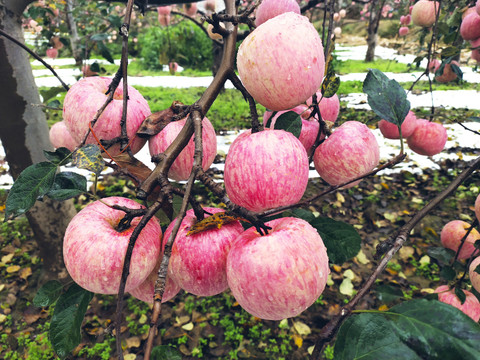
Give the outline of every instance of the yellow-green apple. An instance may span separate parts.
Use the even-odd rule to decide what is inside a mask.
[[[255,23],[257,27],[265,22],[270,19],[287,12],[292,12],[300,14],[300,7],[296,0],[263,0],[261,4],[257,7],[255,18]]]
[[[287,110],[305,102],[321,85],[323,78],[325,65],[322,42],[317,31],[306,17],[292,12],[287,12],[273,18],[258,27],[242,42],[237,55],[237,64],[240,77],[244,86],[254,99],[270,110]]]
[[[399,139],[400,135],[399,134],[398,126],[383,119],[378,122],[378,127],[383,135],[385,137],[389,139]],[[415,113],[413,111],[409,111],[401,126],[402,133],[402,137],[406,138],[410,136],[416,128],[417,120]]]
[[[54,124],[50,129],[49,134],[49,138],[52,145],[56,148],[64,147],[72,151],[75,149],[78,144],[73,138],[66,126],[64,121],[61,121]]]
[[[448,136],[445,128],[442,124],[436,123],[423,119],[417,119],[417,124],[412,134],[407,139],[407,143],[411,150],[421,155],[432,156],[441,152],[445,146]]]
[[[119,289],[124,260],[130,237],[140,220],[139,216],[135,218],[128,229],[119,232],[118,227],[120,220],[125,216],[125,212],[109,207],[115,205],[136,209],[144,207],[133,200],[121,197],[109,197],[94,202],[88,205],[73,217],[68,226],[65,233],[63,247],[63,254],[66,267],[73,280],[82,287],[94,293],[109,294],[116,294]],[[152,218],[141,231],[133,250],[125,291],[131,291],[142,283],[148,276],[155,266],[159,256],[162,237],[162,232],[157,218]]]
[[[465,290],[461,290],[465,293],[466,298],[463,304],[457,296],[454,289],[450,289],[448,285],[443,285],[438,287],[435,291],[438,295],[438,300],[442,302],[453,306],[460,310],[469,317],[476,322],[478,322],[480,318],[480,303],[476,296],[469,291]]]
[[[267,235],[261,236],[254,227],[249,228],[238,237],[232,246],[227,258],[227,274],[228,284],[235,298],[242,307],[251,314],[262,319],[271,320],[277,320],[297,316],[315,302],[324,290],[329,272],[328,258],[325,246],[318,232],[307,222],[301,219],[288,217],[270,221],[265,224],[272,228]]]
[[[90,123],[94,118],[97,112],[104,104],[107,98],[106,94],[108,87],[111,82],[111,78],[101,77],[88,77],[81,80],[74,84],[66,94],[63,107],[63,115],[67,128],[77,142],[80,143],[88,132]],[[138,91],[132,87],[128,85],[128,105],[126,123],[127,134],[130,140],[130,146],[133,153],[137,153],[143,146],[147,140],[140,138],[135,134],[143,121],[151,112],[148,103]],[[100,140],[111,140],[121,135],[121,127],[120,123],[122,118],[123,100],[123,85],[122,81],[115,91],[113,99],[99,118],[93,128],[96,137]],[[120,153],[120,144],[116,144],[106,150],[113,156]],[[88,144],[97,144],[94,134],[90,133],[86,142]]]
[[[443,228],[440,235],[442,244],[444,247],[452,250],[457,252],[460,245],[462,239],[466,234],[469,228],[470,228],[470,224],[464,221],[458,220],[454,220],[447,223]],[[468,236],[465,240],[461,249],[458,255],[458,259],[462,260],[470,257],[474,253],[475,249],[474,245],[475,241],[480,240],[480,234],[475,228],[471,230]]]
[[[292,133],[281,130],[267,130],[252,134],[249,130],[241,134],[232,144],[226,158],[224,173],[225,188],[228,196],[234,203],[256,212],[281,206],[290,205],[299,201],[305,191],[308,181],[309,163],[307,154],[303,145]]]
[[[175,160],[168,173],[168,177],[177,181],[187,180],[192,170],[195,150],[194,137],[192,134],[191,139]],[[168,147],[176,138],[182,129],[186,122],[187,118],[169,123],[165,128],[156,135],[149,139],[149,149],[152,156],[159,154],[165,151]],[[216,156],[217,146],[215,130],[208,118],[204,117],[202,121],[202,144],[203,152],[202,167],[205,171],[209,168]]]

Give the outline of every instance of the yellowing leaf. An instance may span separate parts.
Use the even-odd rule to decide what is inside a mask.
[[[381,305],[378,310],[381,311],[387,311],[389,309],[387,305],[383,304],[385,305]]]
[[[426,265],[430,264],[430,257],[428,255],[424,255],[419,261],[420,265]]]
[[[139,319],[138,321],[140,325],[141,323],[142,325],[145,324],[148,319],[146,315],[144,314],[142,314]]]
[[[337,200],[342,203],[345,202],[345,198],[344,197],[341,193],[337,192],[336,195]]]
[[[3,314],[0,314],[0,324],[4,322],[7,318],[7,316]]]
[[[406,260],[412,256],[414,255],[415,251],[413,248],[414,247],[407,246],[403,246],[405,247],[400,248],[399,253],[400,258],[405,261]]]
[[[311,330],[309,326],[299,321],[293,323],[294,327],[294,328],[298,334],[299,335],[306,336],[310,334],[311,334]]]
[[[292,336],[292,337],[296,346],[298,347],[296,348],[301,348],[303,344],[303,340],[301,336],[295,334],[293,335]]]
[[[334,264],[333,266],[333,270],[338,273],[340,273],[342,269],[341,266],[337,265]]]
[[[316,346],[311,345],[313,346],[308,347],[307,351],[309,354],[310,355],[314,354],[313,353],[314,347]]]
[[[26,267],[21,269],[19,274],[20,278],[24,279],[25,280],[30,276],[32,275],[32,271],[30,267]]]
[[[6,285],[4,284],[0,284],[0,292],[4,289]]]
[[[429,227],[425,227],[424,229],[425,231],[430,233],[437,237],[438,237],[438,234],[437,233],[433,228]]]
[[[1,258],[1,263],[6,264],[11,261],[14,255],[15,254],[11,253],[7,255],[6,255]]]
[[[135,360],[137,356],[135,355],[137,354],[131,354],[129,353],[124,355],[124,360]]]
[[[388,184],[382,182],[381,185],[382,186],[386,189],[388,190],[389,188]]]
[[[434,289],[430,288],[423,288],[425,289],[421,289],[422,294],[423,293],[432,294],[436,291]]]
[[[187,331],[189,331],[193,330],[194,326],[195,325],[191,322],[188,323],[182,326],[182,330],[183,329]]]
[[[352,280],[355,278],[355,274],[354,273],[351,269],[349,269],[345,271],[343,275],[344,277],[349,279]]]
[[[341,284],[339,288],[340,293],[344,295],[351,296],[353,295],[354,289],[351,279],[347,278],[345,278]]]
[[[369,263],[370,262],[363,251],[361,249],[360,251],[357,255],[356,258],[359,263],[365,265]]]
[[[127,348],[138,347],[140,346],[141,342],[139,337],[136,336],[126,339],[126,344]]]
[[[19,271],[21,267],[17,265],[13,265],[6,268],[7,273],[13,273]]]

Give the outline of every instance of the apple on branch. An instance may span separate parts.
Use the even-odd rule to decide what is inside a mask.
[[[453,306],[460,310],[471,318],[477,323],[480,319],[480,303],[476,296],[470,292],[466,290],[462,290],[466,297],[465,301],[463,304],[457,296],[454,289],[450,289],[447,285],[443,285],[438,287],[434,292],[438,294],[438,300],[442,302]]]
[[[454,220],[447,223],[443,228],[440,235],[442,244],[444,247],[452,250],[456,252],[458,251],[462,238],[465,236],[470,226],[467,222],[459,220]],[[475,249],[474,245],[475,241],[480,240],[480,233],[476,229],[472,229],[468,236],[465,240],[461,249],[458,255],[458,259],[462,260],[470,257],[474,253]]]

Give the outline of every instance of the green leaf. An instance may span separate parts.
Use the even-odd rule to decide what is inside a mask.
[[[410,109],[410,103],[407,99],[406,93],[402,86],[396,81],[390,79],[378,69],[370,69],[363,84],[363,90],[368,96],[368,102],[373,111],[381,118],[398,126],[401,126]]]
[[[454,46],[448,46],[442,50],[441,55],[442,58],[454,57],[460,54],[460,49]]]
[[[477,266],[474,271],[475,272],[479,274],[480,274],[480,264],[478,265]]]
[[[299,114],[293,111],[288,111],[288,112],[281,114],[276,120],[274,127],[274,129],[280,130],[284,130],[291,133],[298,138],[300,135],[302,127],[302,120]]]
[[[33,304],[38,307],[43,307],[48,306],[54,303],[58,299],[61,294],[63,289],[63,285],[59,282],[55,280],[51,280],[44,284],[39,290],[35,296],[33,300]]]
[[[11,188],[6,203],[6,208],[5,219],[15,217],[25,213],[27,211],[34,205],[38,197],[44,196],[51,188],[54,182],[57,165],[53,164],[50,162],[41,162],[32,165],[23,170]]]
[[[104,43],[103,41],[99,41],[98,43],[97,41],[97,46],[100,53],[106,60],[113,64],[114,64],[114,60],[108,48]]]
[[[61,86],[57,87],[52,87],[45,90],[39,90],[40,95],[42,96],[43,102],[44,103],[51,99],[57,95],[61,93],[66,92],[66,89]]]
[[[95,61],[95,62],[90,65],[90,70],[93,72],[100,72],[101,69],[99,63]]]
[[[93,172],[98,175],[102,171],[104,167],[104,161],[101,152],[100,148],[96,145],[92,144],[88,144],[76,151],[73,155],[73,164],[77,167],[82,169],[86,169]]]
[[[271,126],[272,121],[275,116],[278,112],[277,111],[273,111],[270,116],[265,125],[265,128],[270,128]]]
[[[389,303],[393,302],[393,301],[403,297],[403,293],[401,289],[400,288],[383,284],[385,285],[380,285],[376,287],[377,297],[379,300],[385,303]]]
[[[455,287],[455,294],[460,301],[461,305],[462,303],[463,305],[466,300],[466,296],[464,292],[461,288],[457,287]]]
[[[315,218],[314,214],[310,211],[304,209],[298,208],[300,209],[293,209],[295,210],[291,211],[292,215],[293,216],[304,220],[310,223],[311,222],[315,219]]]
[[[456,74],[459,79],[463,79],[463,73],[459,66],[452,63],[450,65],[453,72]]]
[[[167,345],[161,345],[157,346],[152,349],[151,358],[153,360],[182,360],[182,356],[180,352],[176,349]]]
[[[81,342],[81,335],[80,331],[82,322],[89,303],[93,297],[94,294],[82,288],[74,283],[65,293],[61,295],[56,304],[50,325],[49,338],[53,348],[58,356],[63,359],[67,357],[72,350]]]
[[[456,275],[456,271],[450,266],[444,266],[441,270],[439,275],[444,279],[448,281],[451,281],[455,279]]]
[[[97,41],[95,42],[107,40],[109,38],[109,34],[105,33],[99,33],[91,36],[90,39],[92,41]]]
[[[341,264],[357,255],[361,247],[361,237],[353,227],[349,224],[324,217],[318,217],[309,223],[317,229],[327,249],[328,256],[331,263],[337,264]]]
[[[447,249],[443,247],[429,247],[427,250],[427,254],[438,261],[443,264],[449,264],[455,255],[455,253],[453,250]]]
[[[350,360],[354,359],[371,360],[385,359],[406,360],[438,359],[447,360],[463,360],[480,359],[480,326],[469,317],[453,306],[434,300],[419,299],[406,302],[393,307],[388,312],[373,311],[353,315],[343,323],[339,331],[335,345],[335,360]]]
[[[468,117],[467,120],[469,121],[476,122],[480,122],[480,117],[479,117],[471,116],[473,117]]]
[[[329,66],[328,69],[326,76],[322,84],[321,92],[324,98],[329,98],[336,94],[340,85],[340,78],[336,76],[335,72],[332,66]]]
[[[112,27],[116,28],[120,28],[122,24],[123,20],[120,16],[114,15],[109,15],[107,18],[107,19],[112,25]]]
[[[86,192],[87,190],[87,179],[83,176],[79,174],[72,172],[60,172],[55,178],[52,188],[46,195],[52,199],[62,201],[72,198]]]
[[[69,162],[67,160],[70,158],[71,152],[70,150],[64,147],[60,147],[62,148],[59,148],[54,151],[48,151],[44,150],[43,152],[46,159],[53,163],[57,165],[64,165]]]

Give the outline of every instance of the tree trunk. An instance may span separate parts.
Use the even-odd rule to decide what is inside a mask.
[[[365,60],[366,62],[370,62],[374,61],[375,53],[375,49],[377,45],[378,41],[378,36],[377,34],[381,15],[381,11],[385,2],[384,0],[378,7],[378,0],[372,0],[370,4],[370,14],[369,21],[367,29],[367,50]]]
[[[74,0],[66,0],[66,18],[71,37],[70,38],[70,43],[73,57],[77,66],[81,66],[82,62],[81,50],[79,46],[79,41],[80,41],[77,29],[77,25],[75,20],[73,16]]]
[[[41,109],[34,104],[40,104],[40,99],[34,80],[28,54],[18,46],[6,39],[0,36],[0,77],[2,85],[0,89],[0,107],[2,111],[0,130],[0,138],[4,148],[12,177],[16,179],[23,169],[36,162],[45,161],[43,154],[43,149],[52,149],[48,135],[49,131],[45,116]],[[58,202],[47,199],[43,203],[38,202],[35,206],[27,215],[44,262],[44,268],[47,278],[57,277],[65,272],[63,263],[62,248],[63,235],[68,223],[75,213],[72,201]],[[21,23],[21,15],[27,5],[33,1],[26,0],[0,0],[0,28],[20,41],[24,41]]]

